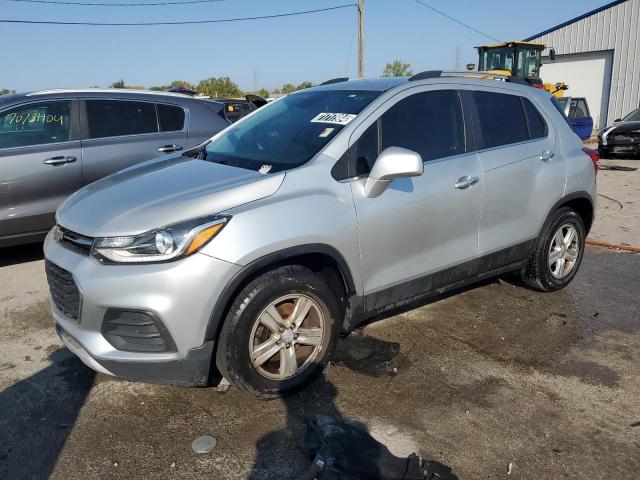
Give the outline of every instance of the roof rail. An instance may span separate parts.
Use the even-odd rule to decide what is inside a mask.
[[[324,85],[328,85],[338,83],[344,82],[349,80],[349,78],[347,77],[340,77],[332,79],[323,82],[319,84],[320,86]]]
[[[514,83],[522,83],[527,81],[519,77],[515,77],[511,76],[479,71],[450,71],[432,70],[418,73],[409,78],[409,81],[415,81],[433,78],[450,77],[465,77],[472,78],[489,79],[501,81],[506,81]]]

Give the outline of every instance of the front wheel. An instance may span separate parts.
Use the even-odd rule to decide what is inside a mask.
[[[568,285],[576,274],[582,260],[585,246],[585,230],[583,220],[575,210],[567,207],[559,209],[547,220],[537,240],[535,249],[531,255],[527,264],[523,271],[523,279],[527,285],[538,290],[550,292],[561,289]]]
[[[278,268],[254,279],[238,294],[226,318],[220,335],[216,361],[219,370],[229,381],[240,388],[261,398],[272,398],[284,395],[308,382],[327,362],[337,335],[340,311],[334,294],[319,275],[304,267],[293,265]]]

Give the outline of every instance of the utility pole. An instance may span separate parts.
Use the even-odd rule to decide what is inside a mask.
[[[364,72],[365,68],[364,61],[365,50],[364,41],[364,16],[365,0],[358,0],[358,74],[359,78],[364,78],[365,74]]]

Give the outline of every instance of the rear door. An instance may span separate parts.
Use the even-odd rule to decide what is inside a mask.
[[[528,255],[531,243],[536,237],[553,204],[562,196],[565,184],[564,158],[556,152],[556,134],[551,123],[529,99],[521,96],[491,91],[475,91],[472,97],[477,108],[474,125],[481,149],[478,153],[483,166],[485,183],[479,235],[479,253],[481,257],[496,254],[493,258],[497,263],[506,264],[521,260]],[[502,266],[497,264],[485,265],[486,269]]]
[[[117,99],[96,99],[89,98],[81,100],[81,110],[84,129],[82,144],[83,158],[83,175],[85,185],[114,172],[168,153],[172,153],[183,149],[187,141],[186,112],[182,107],[145,101]]]
[[[82,186],[82,171],[80,142],[78,138],[78,114],[77,101],[68,99],[32,102],[8,108],[0,112],[0,237],[49,230],[54,224],[54,214],[61,201]]]

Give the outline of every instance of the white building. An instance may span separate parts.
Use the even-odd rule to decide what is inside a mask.
[[[541,76],[544,82],[565,82],[570,86],[565,96],[586,97],[596,128],[602,127],[627,114],[640,106],[640,0],[618,0],[604,6],[525,39],[527,41],[544,43],[547,47],[543,53],[543,66],[541,70]],[[549,48],[554,48],[556,53],[556,62],[550,62],[548,56]]]

